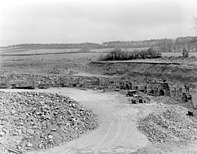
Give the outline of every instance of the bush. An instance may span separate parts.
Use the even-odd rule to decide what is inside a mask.
[[[109,60],[129,60],[138,59],[157,58],[161,58],[161,54],[160,52],[153,49],[154,48],[150,48],[146,50],[135,50],[131,52],[132,51],[123,51],[120,49],[115,49],[113,50],[104,57],[103,57],[100,59],[106,61]]]

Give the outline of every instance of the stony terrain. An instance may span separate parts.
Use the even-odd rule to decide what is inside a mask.
[[[44,93],[30,92],[0,92],[0,103],[1,107],[0,118],[0,137],[2,148],[5,151],[17,153],[21,153],[25,151],[29,151],[41,149],[45,149],[50,148],[71,140],[78,137],[82,134],[89,130],[95,129],[97,126],[97,119],[95,115],[90,111],[86,109],[81,105],[77,102],[67,97],[55,94]],[[2,150],[0,153],[3,154]]]
[[[140,114],[140,116],[146,115],[152,111],[152,107],[156,104],[145,104],[131,105],[127,99],[129,99],[124,95],[117,92],[102,92],[90,90],[81,90],[74,88],[51,88],[47,89],[26,90],[16,89],[4,89],[3,91],[7,92],[28,91],[35,91],[40,93],[47,92],[53,94],[57,93],[64,96],[68,96],[81,104],[92,111],[97,115],[99,127],[95,130],[89,131],[78,138],[72,140],[62,145],[51,148],[39,150],[24,152],[24,154],[81,154],[79,153],[88,154],[97,153],[110,154],[115,153],[119,154],[122,153],[126,154],[130,154],[130,152],[135,151],[139,148],[146,146],[149,142],[145,135],[142,134],[136,127],[137,118]],[[139,112],[140,109],[143,113]]]
[[[176,105],[169,105],[159,104],[157,110],[146,117],[142,119],[138,122],[138,129],[148,137],[150,141],[154,143],[158,143],[176,141],[186,141],[184,140],[192,141],[197,140],[197,123],[190,118],[187,114],[187,109],[183,107]]]

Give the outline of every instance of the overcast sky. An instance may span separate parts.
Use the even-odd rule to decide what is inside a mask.
[[[197,0],[117,0],[0,0],[0,46],[24,43],[57,43],[98,42],[118,40],[139,40],[159,38],[175,38],[181,36],[196,35],[194,28],[194,19],[197,15]]]

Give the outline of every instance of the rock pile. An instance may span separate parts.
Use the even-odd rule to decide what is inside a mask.
[[[45,93],[27,92],[0,92],[0,148],[1,144],[8,152],[10,148],[15,150],[14,153],[34,150],[50,148],[71,140],[78,137],[81,134],[89,130],[95,129],[97,126],[97,119],[95,115],[90,111],[86,109],[77,102],[69,98],[64,96]]]
[[[155,143],[157,142],[161,143],[162,142],[174,141],[191,140],[197,140],[197,123],[188,116],[185,114],[189,111],[185,108],[177,105],[169,105],[159,104],[158,110],[157,111],[150,114],[146,117],[145,118],[138,121],[138,123],[137,128],[144,134],[148,137],[150,141]]]

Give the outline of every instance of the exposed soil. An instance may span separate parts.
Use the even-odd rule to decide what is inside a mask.
[[[131,153],[132,154],[195,154],[197,151],[197,145],[196,147],[197,142],[191,141],[193,142],[187,142],[183,141],[181,142],[177,142],[173,141],[175,142],[160,143],[149,145],[143,148],[139,149],[135,152]]]
[[[187,60],[178,58],[180,59],[178,59],[171,60],[159,59],[141,60],[121,61],[99,61],[93,62],[89,65],[94,69],[94,73],[98,73],[106,75],[110,75],[125,76],[135,78],[151,77],[156,78],[164,78],[169,81],[176,82],[197,82],[197,76],[196,71],[197,73],[196,64],[192,61],[196,61],[196,58],[192,59],[191,62],[188,58]]]
[[[41,89],[36,92],[43,92],[56,93],[67,96],[78,101],[87,108],[92,110],[97,116],[98,114],[99,126],[96,130],[88,132],[87,134],[81,136],[81,137],[63,145],[42,151],[30,152],[32,154],[57,154],[55,153],[63,154],[82,153],[86,154],[91,153],[129,153],[147,145],[149,142],[147,138],[143,134],[139,132],[136,126],[137,119],[146,115],[150,113],[156,104],[144,104],[134,105],[130,104],[125,96],[119,93],[115,92],[110,92],[102,93],[94,91],[88,90],[87,91],[74,89],[62,88],[61,89],[55,88],[50,89],[42,90]],[[19,90],[15,89],[14,92]],[[5,91],[10,91],[9,89]]]

